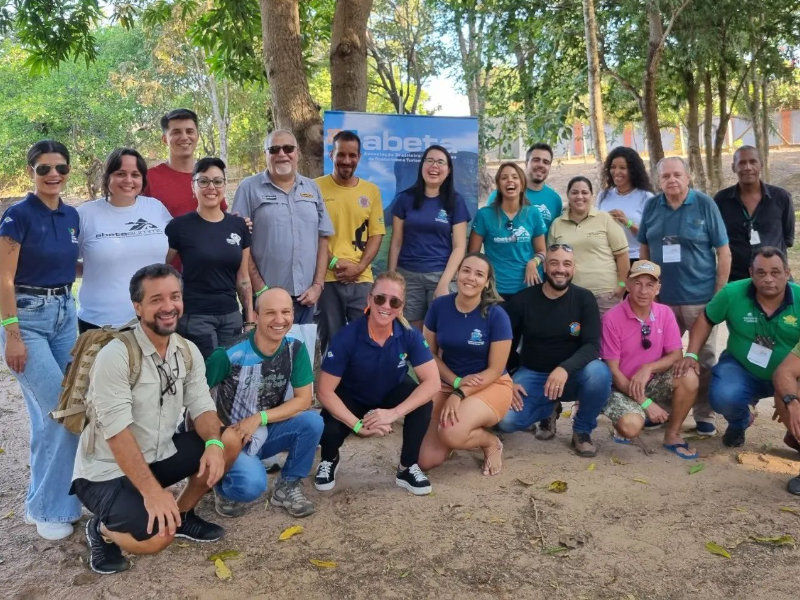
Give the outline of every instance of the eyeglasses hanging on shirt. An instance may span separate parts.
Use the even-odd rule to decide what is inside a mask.
[[[155,365],[157,369],[161,385],[160,398],[160,406],[163,406],[164,395],[169,394],[173,396],[177,393],[177,383],[179,371],[177,352],[173,356],[175,364],[173,369],[166,361],[164,361],[159,358],[160,362]]]

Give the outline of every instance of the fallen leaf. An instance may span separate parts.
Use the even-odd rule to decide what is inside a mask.
[[[596,464],[594,463],[590,463],[587,468],[588,471],[594,471],[596,467]]]
[[[15,512],[14,510],[11,510],[2,517],[2,519],[8,519],[14,516]]]
[[[611,458],[611,462],[614,464],[619,465],[625,465],[628,464],[617,457],[616,456],[612,456]]]
[[[648,484],[647,480],[646,480],[642,478],[633,478],[633,481],[636,482],[647,485]]]
[[[489,522],[494,524],[499,523],[505,523],[506,521],[506,519],[498,517],[491,517],[489,520]]]
[[[289,539],[295,535],[303,532],[304,530],[303,526],[299,525],[295,525],[285,529],[279,536],[279,541],[284,541]]]
[[[315,566],[319,568],[335,568],[337,565],[337,563],[333,561],[326,561],[315,559],[310,559],[310,563]]]
[[[2,448],[0,448],[0,454],[2,454],[6,451]]]
[[[444,576],[445,574],[445,569],[441,567],[437,566],[434,566],[433,569],[435,572],[441,576]]]
[[[792,513],[798,515],[800,515],[800,510],[794,508],[788,507],[779,507],[779,510],[783,512],[787,512]]]
[[[733,507],[732,511],[733,510],[740,512],[747,512],[747,510],[746,508],[738,507]]]
[[[550,547],[542,550],[542,553],[548,555],[553,555],[558,554],[563,552],[567,552],[571,549],[561,546],[553,546],[555,547]]]
[[[221,580],[229,580],[233,577],[231,571],[224,562],[224,561],[218,558],[214,561],[215,565],[215,573],[217,577]]]
[[[703,470],[704,470],[705,466],[702,462],[694,465],[689,468],[688,473],[691,475],[695,474]]]
[[[515,481],[520,484],[526,487],[529,487],[533,485],[535,483],[526,481],[520,478],[516,478]]]
[[[731,555],[725,548],[714,542],[707,542],[705,545],[706,550],[711,553],[717,555],[730,559]]]
[[[399,575],[400,580],[405,578],[410,574],[410,570],[403,572]]]
[[[570,410],[564,410],[561,414],[561,418],[570,418],[572,414],[572,411]]]
[[[217,553],[208,556],[208,560],[215,562],[218,560],[223,560],[235,559],[240,557],[240,552],[236,550],[224,550]]]
[[[183,548],[185,548],[190,546],[190,544],[186,542],[177,542],[172,545]]]
[[[759,543],[764,543],[773,544],[779,546],[796,546],[793,536],[785,534],[781,536],[765,537],[761,537],[751,536],[752,540]]]
[[[563,493],[567,491],[568,485],[566,482],[557,480],[550,483],[548,487],[549,491],[557,493]]]

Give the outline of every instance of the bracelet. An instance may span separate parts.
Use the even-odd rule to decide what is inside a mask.
[[[537,254],[538,255],[534,256],[534,260],[538,268],[542,263],[542,260],[540,256]]]
[[[262,294],[269,289],[269,286],[265,284],[264,287],[259,290],[255,293],[255,297],[257,298]]]
[[[328,269],[333,269],[338,261],[339,260],[338,257],[335,256],[334,255],[328,265]]]
[[[0,321],[0,326],[5,327],[9,325],[15,324],[19,324],[19,320],[17,316],[14,316],[7,318]]]
[[[633,223],[632,219],[628,219],[627,224],[626,222],[626,226],[629,230],[633,225]]]
[[[618,287],[626,287],[626,282],[622,281],[618,281]]]
[[[256,326],[256,322],[249,321],[245,321],[243,324],[244,327],[251,326]]]
[[[463,400],[466,396],[462,389],[454,389],[451,395],[455,395],[459,397],[459,398]]]
[[[224,450],[225,446],[224,445],[220,440],[216,439],[210,439],[205,442],[205,448],[207,448],[212,445],[217,446]]]
[[[647,409],[653,402],[653,400],[649,397],[645,399],[645,400],[640,406],[643,410]]]
[[[268,416],[266,410],[261,410],[263,411],[260,411],[261,422],[261,426],[266,426],[268,423]]]
[[[694,360],[699,362],[699,359],[697,354],[688,352],[685,352],[684,354],[684,358],[685,357],[693,358]]]
[[[363,420],[359,419],[352,429],[355,434],[358,434],[361,429],[362,429],[363,425]]]
[[[456,377],[453,381],[452,386],[454,389],[458,389],[460,386],[462,379],[461,377]]]

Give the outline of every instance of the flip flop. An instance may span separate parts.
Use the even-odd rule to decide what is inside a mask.
[[[679,447],[680,448],[688,450],[689,446],[687,442],[671,444],[662,444],[665,449],[679,457],[686,460],[690,460],[698,458],[698,454],[696,450],[693,454],[682,454],[678,452]]]
[[[621,436],[615,433],[612,433],[612,438],[614,442],[618,444],[629,445],[632,443],[630,439]]]

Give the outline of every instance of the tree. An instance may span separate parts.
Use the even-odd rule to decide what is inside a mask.
[[[332,103],[338,110],[365,111],[367,106],[367,24],[374,0],[341,0],[337,4],[333,22],[330,57]]]
[[[607,151],[605,133],[605,125],[601,89],[601,83],[597,36],[597,29],[594,0],[582,0],[585,29],[585,36],[588,71],[589,101],[590,106],[589,110],[591,127],[595,150],[595,158],[599,175],[603,172],[603,165]]]

